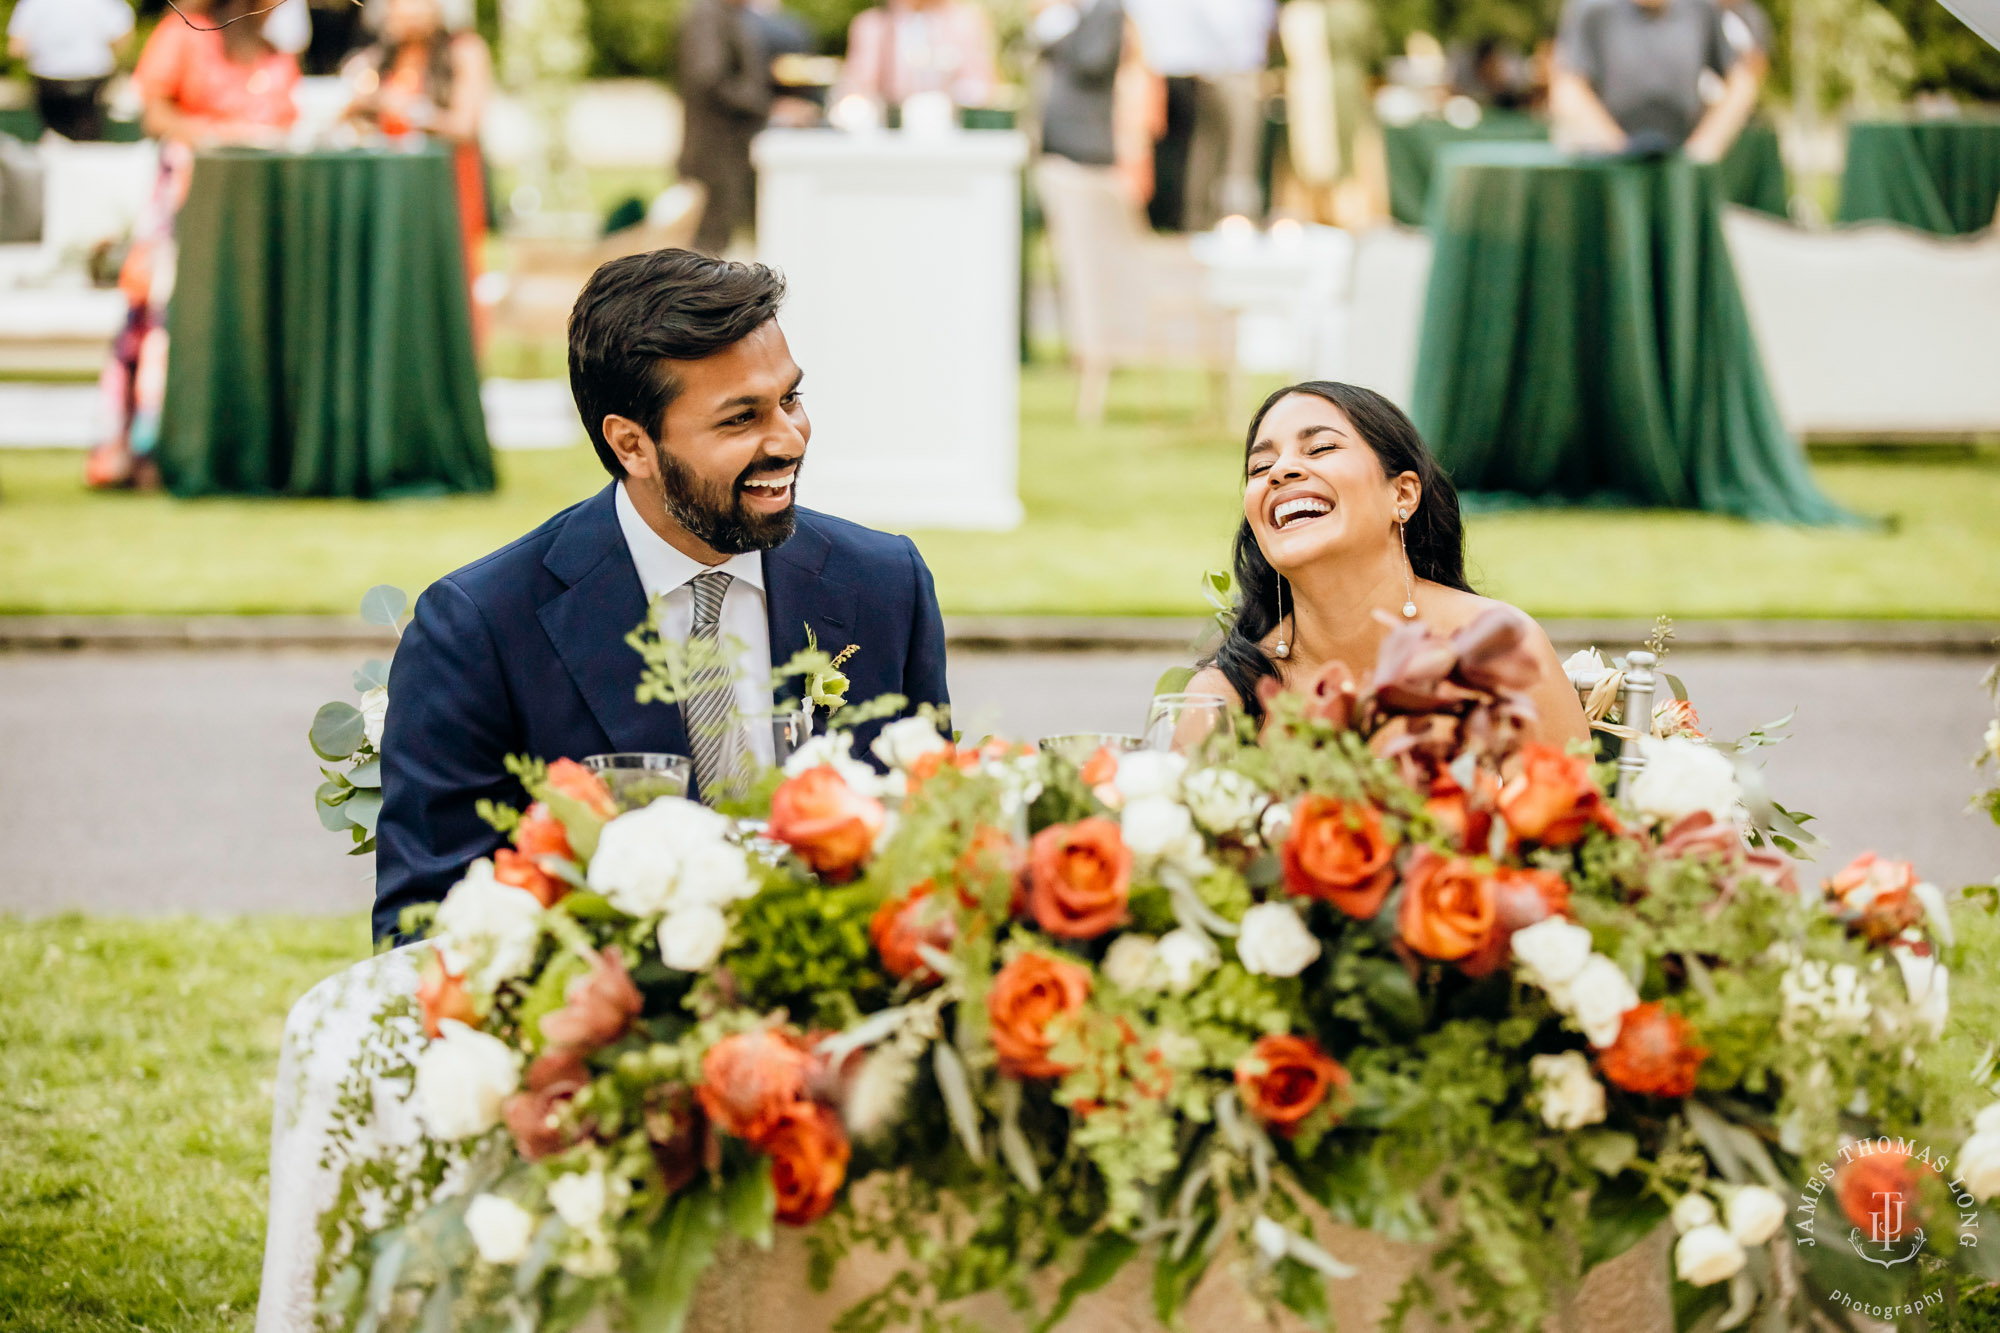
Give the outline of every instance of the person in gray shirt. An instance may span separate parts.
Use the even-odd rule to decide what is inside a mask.
[[[1691,159],[1716,162],[1726,153],[1754,109],[1759,82],[1727,38],[1722,11],[1714,0],[1570,0],[1558,40],[1550,103],[1558,141],[1573,150],[1604,152],[1684,150]]]

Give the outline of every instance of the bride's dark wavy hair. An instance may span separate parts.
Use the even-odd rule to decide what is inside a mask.
[[[1351,384],[1309,380],[1275,391],[1258,409],[1247,431],[1244,449],[1246,482],[1248,456],[1266,416],[1280,401],[1294,394],[1310,394],[1338,407],[1374,453],[1386,479],[1409,471],[1418,477],[1422,490],[1418,505],[1404,526],[1409,560],[1415,577],[1459,590],[1472,591],[1464,572],[1464,535],[1457,492],[1405,413],[1380,394]],[[1236,596],[1231,625],[1213,659],[1252,717],[1262,713],[1257,691],[1260,682],[1279,673],[1261,643],[1279,624],[1279,577],[1260,549],[1247,517],[1240,525],[1234,544],[1233,572]]]

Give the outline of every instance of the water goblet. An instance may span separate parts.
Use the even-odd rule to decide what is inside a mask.
[[[1144,738],[1146,748],[1161,751],[1185,752],[1198,746],[1210,735],[1227,724],[1228,702],[1223,696],[1207,693],[1183,693],[1160,694],[1152,700],[1145,725]]]
[[[663,797],[686,797],[692,784],[693,772],[692,760],[684,756],[661,753],[627,752],[588,756],[581,763],[602,780],[622,811],[637,810]]]
[[[1050,753],[1080,768],[1087,764],[1100,750],[1109,749],[1114,755],[1144,749],[1143,738],[1125,733],[1093,732],[1076,732],[1041,737],[1037,748],[1046,753]]]

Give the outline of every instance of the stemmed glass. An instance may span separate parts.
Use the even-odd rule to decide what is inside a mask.
[[[663,797],[687,797],[694,774],[692,760],[684,756],[661,753],[627,752],[588,756],[582,762],[585,767],[602,779],[621,810],[629,811],[642,808]]]
[[[1228,702],[1223,696],[1206,693],[1168,693],[1155,696],[1150,706],[1144,732],[1145,747],[1153,750],[1183,752],[1196,747],[1211,734],[1227,724]]]
[[[1056,756],[1080,768],[1087,764],[1100,750],[1109,749],[1114,754],[1135,751],[1145,748],[1143,738],[1123,733],[1093,732],[1076,732],[1042,737],[1038,743],[1038,749]]]

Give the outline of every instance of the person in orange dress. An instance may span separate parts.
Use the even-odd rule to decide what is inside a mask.
[[[356,94],[347,116],[393,137],[428,135],[453,146],[468,295],[480,272],[486,229],[486,188],[479,136],[493,81],[491,56],[484,42],[472,28],[472,7],[468,0],[389,0],[384,13],[380,43],[357,54],[346,67]]]
[[[187,17],[171,12],[161,20],[146,44],[133,77],[143,99],[145,132],[161,140],[161,169],[119,281],[131,307],[100,381],[113,434],[90,452],[85,478],[93,487],[157,486],[159,472],[151,454],[158,441],[168,350],[164,313],[172,287],[174,221],[185,199],[196,150],[217,145],[275,145],[296,120],[294,93],[301,74],[295,57],[274,47],[264,34],[266,0],[182,0]]]

